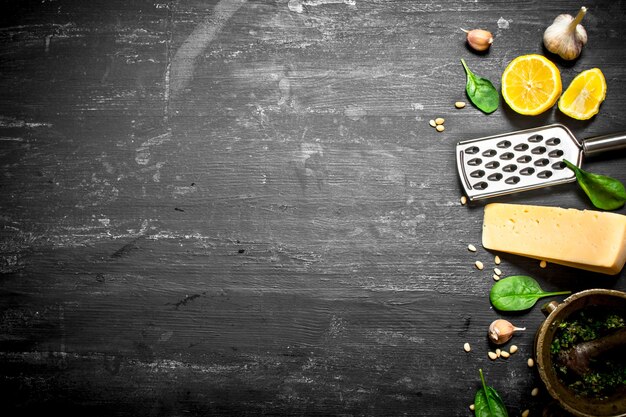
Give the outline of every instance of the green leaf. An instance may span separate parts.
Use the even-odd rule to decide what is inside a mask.
[[[482,387],[476,393],[474,402],[475,408],[475,417],[508,417],[508,412],[502,399],[495,389],[486,385],[482,369],[479,369]]]
[[[490,292],[490,301],[495,308],[502,311],[520,311],[532,308],[538,299],[549,296],[570,294],[570,291],[548,292],[543,291],[538,282],[529,276],[518,275],[516,276],[510,276],[500,280],[493,285]]]
[[[498,91],[488,79],[482,78],[475,75],[468,67],[464,60],[460,59],[467,76],[466,92],[471,102],[482,111],[488,114],[493,112],[498,108],[500,99]]]
[[[565,159],[562,161],[575,173],[577,181],[579,185],[587,195],[595,207],[604,210],[614,210],[623,206],[626,202],[626,190],[623,184],[618,180],[607,176],[591,173],[585,171]]]

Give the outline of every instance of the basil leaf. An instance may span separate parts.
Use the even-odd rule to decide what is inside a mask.
[[[614,210],[623,206],[626,202],[626,190],[624,186],[620,181],[610,177],[602,175],[586,172],[570,162],[564,159],[563,162],[575,173],[577,181],[579,185],[587,195],[595,207],[605,210]]]
[[[499,94],[497,90],[489,80],[476,76],[468,67],[464,60],[460,59],[467,76],[466,92],[471,102],[482,111],[488,114],[493,112],[498,108],[499,102]]]
[[[501,397],[495,389],[486,385],[482,369],[479,370],[482,386],[483,387],[476,392],[474,403],[475,407],[475,417],[508,417],[508,412]]]
[[[544,292],[536,280],[528,276],[518,275],[516,276],[510,276],[500,280],[493,285],[490,292],[490,301],[495,308],[502,311],[522,311],[530,308],[535,304],[538,299],[549,296],[570,294],[570,291],[548,292]]]

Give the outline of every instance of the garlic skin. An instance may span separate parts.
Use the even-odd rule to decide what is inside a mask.
[[[468,45],[473,49],[480,52],[486,51],[490,47],[493,42],[493,35],[489,31],[481,29],[475,29],[469,31],[462,29],[467,35],[466,38]]]
[[[490,324],[488,332],[489,339],[496,345],[500,345],[505,343],[512,338],[515,331],[522,331],[527,329],[513,326],[511,323],[506,320],[501,319],[497,319]]]
[[[545,31],[543,37],[543,42],[548,51],[557,54],[562,58],[566,60],[574,60],[579,56],[588,39],[586,30],[580,23],[587,11],[586,7],[582,7],[575,18],[568,14],[562,14],[556,17],[551,25]]]

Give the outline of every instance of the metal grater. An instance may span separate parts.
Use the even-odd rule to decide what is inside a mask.
[[[626,133],[613,134],[581,140],[577,139],[568,128],[558,124],[459,142],[456,147],[457,168],[466,196],[472,201],[576,181],[574,172],[566,167],[562,160],[566,159],[580,167],[585,156],[626,147]]]

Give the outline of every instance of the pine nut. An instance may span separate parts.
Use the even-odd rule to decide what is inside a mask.
[[[490,352],[492,351],[488,352],[488,355],[491,360],[493,360],[497,359],[498,356],[497,355],[495,352]]]
[[[467,197],[463,195],[462,197],[461,195],[460,202],[463,206],[464,205],[467,203]]]
[[[527,361],[528,368],[529,367],[534,367],[534,360],[531,358],[530,357]]]
[[[546,268],[547,264],[548,263],[544,260],[541,260],[539,265],[540,265],[541,268]]]
[[[509,351],[512,354],[516,353],[518,349],[519,348],[515,345],[511,345]]]
[[[495,274],[493,274],[493,277],[494,281],[499,281],[500,278],[501,277]]]
[[[496,255],[494,259],[495,264],[498,265],[502,262],[501,261],[500,257]]]
[[[457,101],[456,103],[455,101],[455,106],[457,109],[461,109],[465,107],[466,105],[466,103],[462,101]]]
[[[471,404],[469,407],[470,410],[474,411],[475,409],[475,404]]]
[[[436,118],[435,121],[436,125],[443,125],[445,121],[445,119],[440,117],[438,118]]]
[[[539,394],[539,388],[535,388],[537,387],[533,388],[531,392],[531,396],[535,397],[536,396]]]
[[[502,272],[499,268],[495,267],[497,268],[494,268],[494,273],[499,276],[503,275],[502,274]]]
[[[432,118],[429,122],[429,125],[433,127],[436,127],[436,123],[434,119],[433,121]]]
[[[497,348],[495,352],[498,358],[499,357],[501,356],[501,349],[498,348],[498,350]]]
[[[484,266],[482,262],[480,261],[476,261],[475,264],[476,268],[480,270],[483,270]]]
[[[464,349],[466,352],[470,352],[471,351],[471,347],[469,343],[466,342],[464,345]]]
[[[527,409],[523,411],[521,415],[523,417],[528,417],[530,413],[530,410]]]
[[[438,132],[442,132],[446,129],[445,128],[444,126],[440,124],[441,125],[436,125],[436,129]]]
[[[473,244],[469,244],[468,246],[468,250],[472,252],[476,252],[477,249],[476,248]]]
[[[509,352],[505,351],[502,351],[500,355],[501,355],[501,357],[505,358],[505,359],[510,357],[510,356]]]

